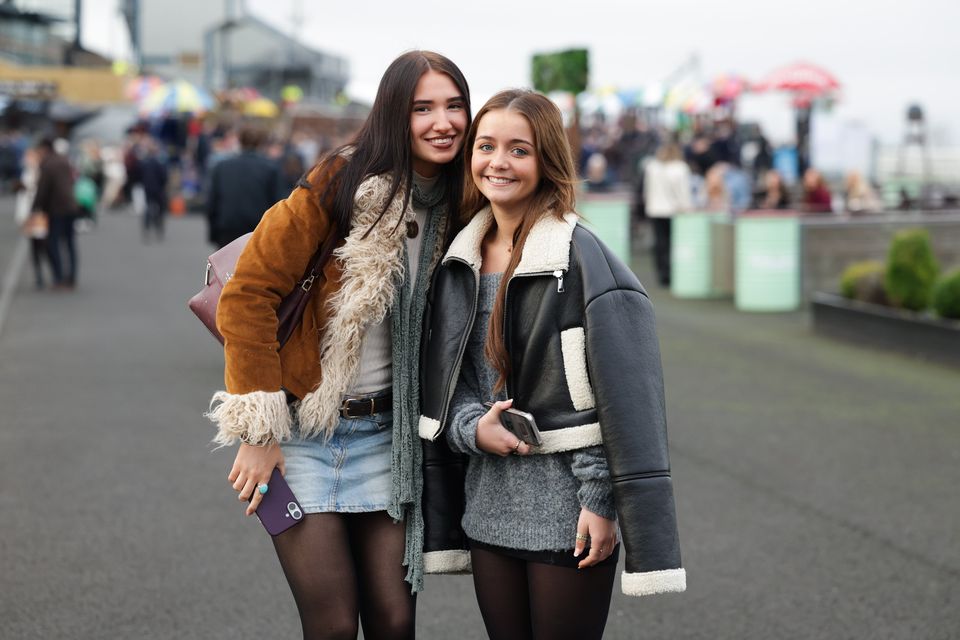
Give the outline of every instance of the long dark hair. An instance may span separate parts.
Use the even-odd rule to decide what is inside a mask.
[[[502,277],[491,314],[484,354],[499,374],[494,391],[503,389],[510,371],[510,360],[504,340],[503,318],[507,285],[521,259],[524,246],[531,229],[541,217],[552,216],[561,220],[566,213],[574,211],[577,176],[571,150],[563,125],[561,111],[546,97],[530,90],[510,89],[496,94],[481,108],[467,135],[464,154],[466,166],[470,168],[479,124],[486,113],[497,110],[506,110],[518,113],[529,122],[532,132],[540,179],[521,221],[514,233],[511,257]],[[463,225],[489,203],[472,179],[466,184],[461,212]]]
[[[382,77],[372,109],[363,126],[353,141],[335,150],[320,161],[328,173],[333,170],[333,160],[345,154],[348,161],[338,169],[320,197],[320,204],[333,216],[339,236],[345,237],[351,229],[355,193],[362,180],[374,175],[389,174],[391,178],[391,191],[376,220],[365,233],[378,224],[400,190],[405,193],[405,207],[410,203],[413,169],[410,117],[416,87],[422,75],[431,70],[445,74],[454,82],[463,97],[468,128],[471,120],[469,87],[461,71],[451,60],[435,52],[415,50],[403,54],[392,62]],[[463,191],[464,169],[463,153],[458,153],[454,160],[440,168],[441,178],[446,186],[445,200],[450,221],[455,222]],[[456,224],[448,224],[448,240],[455,230]]]

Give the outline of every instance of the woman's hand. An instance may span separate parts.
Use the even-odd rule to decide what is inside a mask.
[[[511,454],[524,455],[530,453],[530,446],[522,441],[515,435],[502,426],[500,419],[500,412],[512,406],[512,400],[495,402],[487,413],[482,416],[478,422],[476,437],[476,443],[478,448],[485,452],[501,456],[506,456]]]
[[[268,484],[274,468],[279,467],[281,475],[285,475],[285,463],[280,446],[275,443],[262,446],[257,446],[241,443],[232,468],[228,476],[228,480],[239,494],[239,500],[249,502],[246,512],[247,516],[254,514],[263,496],[257,489],[257,484]]]
[[[612,553],[617,542],[617,525],[615,520],[608,520],[582,507],[577,527],[577,538],[575,544],[574,556],[578,557],[583,553],[588,538],[590,542],[590,553],[578,565],[579,570],[596,564],[608,558]]]

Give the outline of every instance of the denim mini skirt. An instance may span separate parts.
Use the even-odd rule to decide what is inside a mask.
[[[329,440],[325,441],[323,437],[299,438],[295,436],[292,440],[281,444],[286,466],[285,479],[305,513],[327,513],[331,512],[352,513],[382,511],[387,509],[392,495],[391,463],[392,433],[392,410],[367,416],[352,418],[341,418]]]

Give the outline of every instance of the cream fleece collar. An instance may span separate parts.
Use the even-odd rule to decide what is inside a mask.
[[[569,252],[573,231],[579,219],[577,213],[569,212],[560,220],[550,215],[544,215],[534,224],[526,241],[521,259],[515,271],[515,275],[519,275],[569,269]],[[444,263],[454,258],[465,261],[475,272],[479,272],[481,261],[481,242],[494,221],[491,209],[488,205],[478,212],[462,230],[457,234],[444,258]]]

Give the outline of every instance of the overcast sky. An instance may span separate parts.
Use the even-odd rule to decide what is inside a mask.
[[[724,2],[681,0],[593,0],[566,2],[559,0],[488,0],[472,3],[435,0],[247,0],[249,10],[288,32],[296,24],[295,35],[308,45],[346,57],[351,65],[350,96],[372,101],[382,71],[397,54],[412,48],[427,48],[446,54],[462,68],[470,84],[475,108],[496,91],[507,86],[529,86],[530,54],[576,46],[590,49],[591,85],[635,88],[664,78],[693,54],[698,54],[706,80],[721,72],[736,72],[756,81],[775,67],[802,59],[832,70],[844,86],[837,116],[862,121],[883,140],[891,142],[901,138],[906,106],[915,101],[925,106],[932,131],[941,143],[960,144],[960,33],[960,3],[955,0],[815,0],[797,3],[772,0],[728,0]],[[86,0],[84,28],[86,46],[116,51],[125,46],[125,37],[109,18],[118,0]]]

